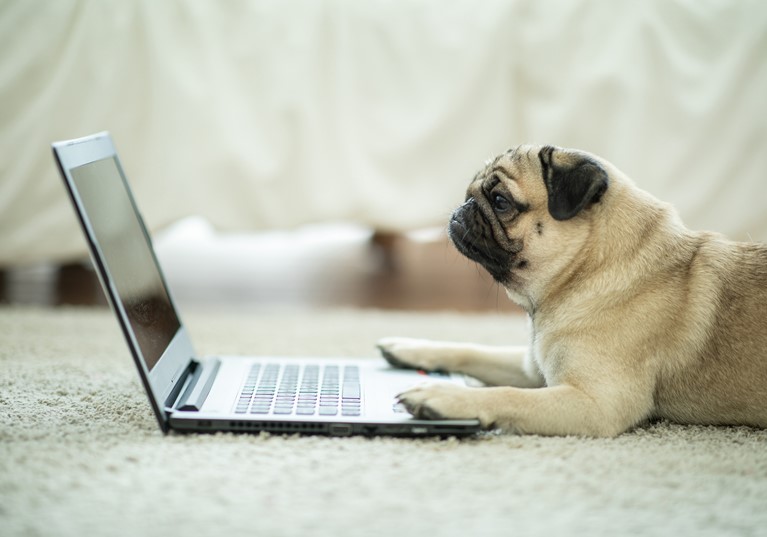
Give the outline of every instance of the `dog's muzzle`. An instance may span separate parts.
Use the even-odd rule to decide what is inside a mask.
[[[481,264],[498,283],[503,283],[507,280],[512,256],[500,247],[494,237],[492,226],[481,210],[475,198],[469,198],[466,202],[455,210],[452,215],[448,227],[448,234],[458,251],[468,258]]]

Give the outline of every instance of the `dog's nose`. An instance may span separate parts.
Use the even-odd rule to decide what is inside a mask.
[[[477,200],[473,196],[469,196],[463,204],[456,208],[453,214],[468,212],[476,208],[478,204]]]
[[[474,196],[467,196],[466,200],[464,202],[461,206],[458,207],[458,210],[463,210],[471,208],[473,206],[477,205],[477,202]]]
[[[468,197],[466,201],[455,209],[452,214],[452,219],[455,219],[458,215],[462,213],[469,208],[472,204],[476,203],[475,197]]]

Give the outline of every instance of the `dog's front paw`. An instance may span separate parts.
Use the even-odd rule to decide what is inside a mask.
[[[388,337],[378,341],[377,346],[383,357],[394,367],[412,369],[419,369],[429,371],[448,370],[442,359],[443,352],[438,344],[429,340],[399,337]]]
[[[444,382],[433,382],[420,385],[406,391],[397,396],[398,401],[416,418],[433,420],[448,419],[479,419],[484,427],[489,427],[493,421],[486,418],[480,407],[477,388],[471,388]]]

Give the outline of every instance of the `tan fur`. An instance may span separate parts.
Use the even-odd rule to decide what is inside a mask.
[[[469,389],[437,383],[415,387],[399,397],[412,414],[423,417],[479,418],[485,426],[536,434],[614,436],[652,418],[666,418],[680,423],[733,424],[767,427],[767,245],[732,242],[717,234],[686,230],[673,208],[647,194],[611,164],[588,153],[557,149],[552,154],[552,164],[566,166],[585,157],[597,162],[609,176],[609,185],[600,199],[567,220],[556,220],[549,212],[539,147],[521,146],[489,162],[467,189],[491,224],[492,237],[500,251],[518,239],[523,246],[516,259],[524,258],[528,266],[519,270],[509,267],[510,280],[503,283],[510,298],[527,310],[530,321],[530,348],[491,349],[487,347],[389,337],[379,343],[383,352],[401,365],[465,372],[491,386]],[[529,207],[508,223],[496,215],[482,189],[494,174],[502,179],[498,190]]]

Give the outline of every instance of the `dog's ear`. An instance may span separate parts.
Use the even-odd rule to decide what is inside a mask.
[[[586,208],[599,201],[608,187],[608,174],[598,162],[578,153],[560,152],[556,147],[546,146],[539,151],[539,158],[541,163],[543,178],[548,194],[548,210],[554,219],[562,221],[570,219],[574,217]],[[557,152],[562,157],[557,159]]]

